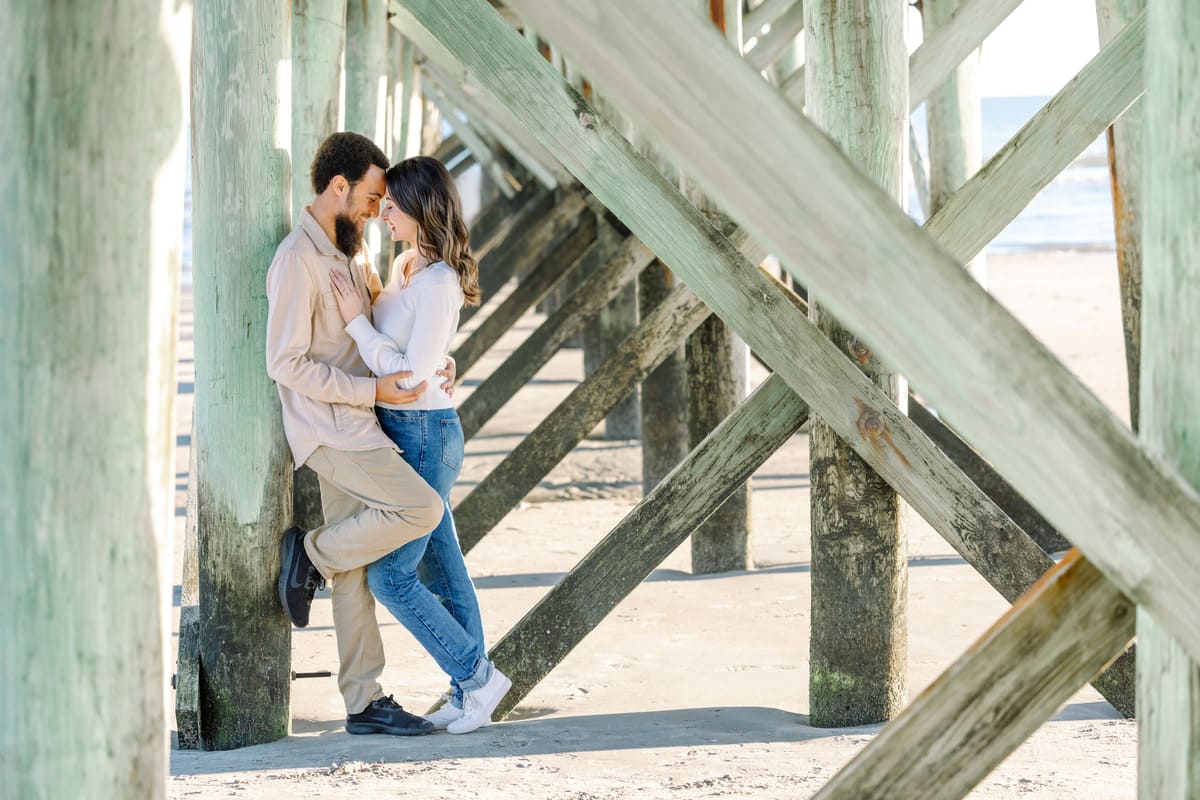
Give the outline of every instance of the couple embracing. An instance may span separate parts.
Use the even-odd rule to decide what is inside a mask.
[[[267,276],[268,303],[267,368],[280,393],[285,432],[297,467],[307,465],[318,474],[325,524],[313,530],[289,529],[283,536],[279,595],[285,610],[295,626],[306,627],[314,591],[329,582],[339,657],[338,685],[347,706],[347,732],[416,735],[441,729],[463,734],[484,726],[512,683],[488,660],[478,602],[456,534],[448,496],[463,462],[464,437],[452,400],[454,365],[447,355],[463,304],[479,304],[478,272],[453,179],[439,161],[426,157],[409,158],[389,168],[385,154],[364,135],[335,132],[320,145],[310,168],[315,197],[277,250]],[[407,713],[378,683],[386,660],[375,611],[376,599],[406,627],[451,679],[444,705],[426,718]],[[395,239],[415,246],[396,258],[387,287],[359,255],[366,220],[380,215]]]

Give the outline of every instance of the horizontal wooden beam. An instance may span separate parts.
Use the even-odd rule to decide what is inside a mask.
[[[607,261],[594,272],[582,268],[580,273],[589,275],[554,312],[514,350],[510,356],[473,390],[458,409],[465,438],[469,441],[512,396],[516,394],[582,326],[586,320],[598,313],[656,257],[634,237],[627,237]],[[600,251],[594,251],[588,255],[594,258]]]
[[[818,413],[1006,598],[1013,601],[1051,565],[1050,558],[957,468],[795,305],[793,295],[746,259],[656,169],[577,97],[562,89],[561,78],[528,58],[520,71],[510,66],[522,53],[477,5],[463,0],[447,15],[421,3],[421,16],[470,60],[473,72],[507,100],[518,117],[541,122],[544,141],[576,175],[758,352]],[[461,32],[469,19],[472,35],[488,37],[488,48],[475,47]]]
[[[551,670],[713,512],[801,427],[808,417],[808,408],[781,379],[771,376],[724,420],[490,650],[490,657],[513,681],[514,686],[495,713],[498,719],[515,707]]]
[[[691,291],[681,285],[585,380],[453,509],[463,553],[469,552],[556,465],[647,375],[685,340],[711,313]]]
[[[901,797],[918,797],[924,800],[957,800],[965,795],[1133,639],[1136,606],[1074,549],[895,720],[815,795],[815,800],[889,800]]]
[[[733,54],[723,51],[713,30],[664,6],[619,0],[561,5],[543,0],[514,0],[512,4],[550,34],[606,87],[606,94],[630,114],[730,213],[767,246],[883,359],[896,365],[964,437],[1125,592],[1149,609],[1195,658],[1200,652],[1200,582],[1200,497],[1173,470],[1141,448],[1128,429],[1002,306],[848,161],[834,145]],[[703,93],[662,92],[661,86],[705,85]],[[623,59],[611,59],[604,48],[612,41],[623,42]],[[567,164],[578,176],[589,164]],[[580,127],[577,110],[565,122]],[[656,242],[637,231],[653,250]]]

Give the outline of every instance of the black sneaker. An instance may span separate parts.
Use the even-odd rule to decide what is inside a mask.
[[[372,702],[360,713],[347,715],[346,731],[351,734],[365,734],[380,733],[404,736],[422,735],[432,733],[435,729],[434,724],[422,717],[406,712],[389,694]]]
[[[308,626],[310,609],[315,591],[325,585],[324,578],[312,563],[305,550],[303,540],[307,532],[297,527],[292,527],[284,533],[281,545],[281,569],[278,585],[279,596],[284,609],[295,626],[302,628]]]

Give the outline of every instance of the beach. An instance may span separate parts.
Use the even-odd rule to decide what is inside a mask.
[[[687,544],[678,550],[602,622],[504,721],[466,736],[350,736],[343,731],[345,712],[333,678],[297,679],[292,686],[293,735],[273,743],[226,752],[172,751],[168,795],[175,798],[414,797],[433,800],[469,797],[685,800],[712,797],[796,798],[811,796],[882,728],[818,729],[807,725],[809,590],[808,436],[805,428],[764,464],[752,479],[753,570],[693,577]],[[576,449],[466,559],[479,591],[489,645],[493,644],[641,499],[640,449],[637,441],[611,441],[595,436]],[[989,289],[1121,419],[1128,407],[1115,258],[1113,252],[1041,251],[989,256]],[[1136,723],[1121,718],[1091,687],[1084,688],[969,796],[973,798],[1130,798],[1136,794]],[[915,513],[909,510],[908,695],[910,702],[1005,611],[1008,604]],[[559,353],[471,442],[454,500],[464,497],[582,379],[584,359],[576,348]],[[388,662],[382,685],[407,709],[420,713],[444,690],[445,678],[402,626],[380,609]],[[177,508],[173,582],[180,585],[192,402],[191,301],[186,283],[181,310],[177,412]],[[311,627],[293,632],[293,670],[337,670],[337,659],[327,590],[314,602]],[[545,318],[531,312],[465,378],[460,401]],[[178,634],[178,598],[173,611],[172,661]],[[768,373],[755,364],[751,382],[760,383]],[[480,314],[458,334],[465,337],[486,315]]]

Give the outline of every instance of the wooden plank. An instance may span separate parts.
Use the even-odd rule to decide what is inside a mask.
[[[563,89],[560,77],[544,69],[522,44],[497,27],[486,5],[460,0],[453,7],[409,1],[432,31],[454,45],[478,77],[501,95],[520,118],[539,121],[539,134],[569,168],[661,256],[775,368],[869,463],[1005,597],[1013,601],[1051,565],[1050,559],[927,439],[861,371],[810,323],[778,281],[753,267],[753,260],[739,257],[734,246],[680,195],[678,188],[577,97]],[[490,41],[487,49],[461,34],[463,25]],[[817,214],[809,224],[817,231],[828,221]],[[829,149],[820,158],[841,160],[841,155]],[[574,52],[584,52],[589,44],[576,42]]]
[[[0,794],[14,798],[162,798],[168,781],[164,676],[168,587],[162,584],[174,534],[175,357],[187,94],[187,10],[159,2],[124,1],[72,7],[46,3],[5,3],[0,13],[0,138],[6,151],[0,186],[14,201],[0,221],[0,405],[0,557],[5,567],[0,643]]]
[[[273,66],[288,59],[290,7],[281,0],[248,6],[229,0],[202,4],[195,8],[192,75],[192,125],[195,357],[195,428],[199,482],[201,703],[202,740],[206,749],[227,749],[276,740],[289,733],[291,627],[277,597],[280,534],[291,524],[292,460],[282,428],[278,393],[263,364],[267,322],[266,273],[276,248],[289,230],[288,163],[274,132],[287,129],[286,103],[289,84],[279,85]],[[229,186],[254,187],[239,214],[229,214]]]
[[[1143,58],[1145,39],[1145,18],[1141,15],[1118,35],[959,190],[949,198],[924,227],[937,239],[943,250],[963,263],[981,251],[1040,190],[1065,168],[1142,94],[1143,86]]]
[[[679,398],[687,394],[686,354],[684,344],[679,347],[664,360],[643,382],[641,388],[640,407],[642,439],[642,471],[643,493],[647,494],[681,462],[688,452],[689,442],[687,417],[679,412]],[[647,317],[681,281],[659,260],[647,267],[639,276],[638,289],[639,316]]]
[[[535,258],[540,256],[532,269],[503,301],[454,352],[458,375],[463,377],[520,318],[574,271],[582,257],[596,239],[595,217],[589,211],[578,215],[578,223],[575,229],[556,241],[546,241]]]
[[[558,196],[554,193],[545,192],[535,182],[530,190],[535,190],[531,199],[512,212],[506,214],[496,223],[491,235],[476,253],[478,259],[482,302],[481,306],[464,307],[460,314],[460,325],[464,324],[483,309],[487,307],[500,290],[517,272],[522,254],[529,254],[527,242],[538,237],[556,235],[546,230],[547,220],[555,217],[555,210],[558,205]],[[526,268],[529,262],[522,262]],[[568,224],[569,220],[560,224]]]
[[[791,7],[772,21],[769,32],[759,37],[756,45],[745,53],[744,58],[757,70],[764,70],[791,44],[802,31],[804,26],[804,3],[800,0],[795,0]]]
[[[292,5],[292,72],[291,152],[293,168],[292,185],[292,214],[295,219],[313,197],[310,165],[320,143],[338,129],[341,62],[346,30],[346,0],[311,0]]]
[[[691,291],[681,286],[639,327],[599,370],[576,387],[566,399],[453,509],[463,553],[468,552],[572,449],[606,416],[608,412],[674,348],[711,313]]]
[[[546,192],[537,182],[527,182],[517,196],[511,199],[500,196],[482,208],[470,225],[470,237],[473,254],[479,259],[484,258],[489,252],[500,244],[508,233],[521,227],[515,217],[532,209],[529,204],[532,200],[540,198],[547,207],[551,204],[552,193]],[[433,156],[446,163],[451,159],[441,157],[441,153],[455,158],[466,148],[456,136],[451,136],[445,141],[453,144],[447,146],[445,142]],[[474,163],[468,152],[466,158],[458,159],[457,164]]]
[[[1144,104],[1136,103],[1108,129],[1107,138],[1112,188],[1118,271],[1128,380],[1129,417],[1133,431],[1138,431],[1141,322],[1140,318],[1142,259],[1142,206],[1141,195],[1144,130]],[[1145,9],[1147,0],[1096,0],[1100,46],[1105,46]]]
[[[1200,617],[1187,610],[1200,601],[1200,497],[1176,473],[1140,448],[1129,430],[1082,385],[1039,342],[838,153],[835,147],[732,56],[716,47],[712,32],[683,16],[618,0],[599,8],[592,3],[553,8],[544,0],[516,0],[513,4],[574,52],[574,57],[659,136],[678,161],[778,255],[809,286],[829,299],[836,312],[883,358],[899,366],[916,388],[1052,522],[1127,593],[1149,608],[1194,656],[1200,655]],[[659,86],[701,80],[709,88],[700,96],[664,98]],[[628,44],[627,57],[617,61],[596,56],[602,42],[615,40]],[[657,243],[629,217],[626,222],[654,249]],[[560,122],[582,128],[573,109]],[[1012,364],[1022,364],[1022,380],[1011,380]],[[610,193],[595,192],[607,204],[621,201]],[[760,122],[750,129],[736,122],[753,116]],[[580,175],[590,164],[566,164]],[[591,42],[578,32],[585,19]]]
[[[513,687],[497,709],[496,719],[508,713],[588,634],[668,556],[684,541],[691,531],[725,500],[732,488],[742,484],[807,420],[807,407],[779,377],[769,378],[702,442],[493,647],[488,656],[513,680]]]
[[[1144,256],[1139,438],[1148,452],[1174,466],[1192,487],[1200,486],[1200,423],[1195,414],[1200,395],[1200,355],[1195,346],[1200,327],[1196,314],[1200,296],[1200,233],[1194,212],[1200,199],[1200,163],[1196,158],[1197,129],[1200,124],[1200,100],[1195,81],[1200,62],[1195,43],[1200,35],[1200,5],[1149,0],[1147,43],[1143,186]],[[1200,660],[1177,642],[1157,609],[1139,606],[1137,614],[1138,653],[1138,798],[1194,798],[1200,796]]]
[[[900,797],[917,797],[930,800],[956,800],[964,796],[1045,721],[1085,682],[1133,638],[1135,606],[1097,569],[1074,549],[893,722],[814,796],[814,800],[881,800]]]
[[[969,53],[946,81],[931,92],[925,104],[929,146],[929,206],[924,219],[928,219],[981,167],[982,153],[981,105],[977,78],[981,50],[975,49]],[[926,39],[932,39],[963,5],[963,0],[923,0],[921,13]],[[986,260],[982,253],[972,258],[966,265],[968,272],[986,288]]]
[[[843,727],[877,723],[897,716],[907,700],[907,540],[902,522],[904,508],[895,490],[818,413],[812,422],[809,443],[812,570],[809,676],[809,720],[815,727]],[[870,0],[851,4],[807,4],[805,8],[805,50],[812,67],[806,72],[806,114],[895,202],[902,202],[907,122],[908,55],[903,36],[905,7],[890,0]],[[834,346],[853,360],[891,406],[908,395],[903,379],[853,336],[817,296],[809,307],[809,316]]]
[[[762,29],[772,22],[788,9],[794,6],[797,0],[765,0],[744,14],[743,31],[745,41],[762,35]]]
[[[448,123],[467,146],[476,160],[504,195],[510,198],[515,196],[518,187],[514,187],[515,182],[504,169],[491,145],[485,139],[465,113],[452,104],[430,83],[426,82],[422,88],[426,99],[434,104],[439,110],[443,119]]]
[[[178,749],[201,749],[200,656],[200,611],[198,605],[183,605],[180,610],[180,616],[175,681],[175,714]]]
[[[910,79],[909,94],[910,109],[914,109],[922,103],[936,87],[940,86],[973,50],[978,49],[989,34],[1020,5],[1021,0],[971,0],[931,37],[926,39],[910,57],[909,68]],[[804,106],[804,71],[802,66],[783,82],[782,91],[798,109]]]
[[[458,409],[465,436],[469,441],[498,410],[545,365],[553,354],[576,332],[587,318],[595,314],[655,258],[635,237],[628,237],[607,262],[584,281],[524,342],[471,393]]]

